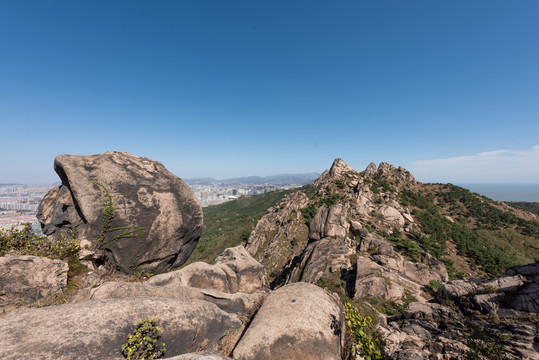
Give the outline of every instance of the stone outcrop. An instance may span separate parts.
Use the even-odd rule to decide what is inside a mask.
[[[492,279],[467,279],[451,281],[443,285],[437,292],[437,299],[440,301],[449,300],[469,306],[484,313],[499,314],[503,316],[506,312],[504,309],[512,309],[529,313],[539,314],[539,261],[532,264],[510,268],[504,276]]]
[[[509,290],[500,289],[500,291],[506,292],[512,296],[506,296],[506,300],[508,301],[510,306],[518,310],[519,310],[531,313],[539,314],[539,261],[532,264],[510,268],[507,272],[507,276],[517,276],[524,279],[522,285],[513,291]]]
[[[335,159],[329,171],[329,175],[332,177],[341,177],[347,173],[353,171],[353,168],[349,165],[345,163],[342,159],[338,158],[336,159]]]
[[[402,360],[409,359],[461,359],[473,356],[481,358],[536,359],[539,344],[537,341],[538,329],[533,319],[521,318],[518,312],[509,317],[498,318],[493,322],[486,321],[484,315],[479,316],[473,313],[463,313],[457,308],[451,308],[437,303],[419,302],[413,302],[405,309],[403,315],[389,318],[379,315],[384,319],[377,324],[376,329],[385,341],[385,350],[389,358]]]
[[[293,269],[288,282],[295,281],[302,281],[312,283],[316,283],[324,274],[333,273],[338,273],[341,268],[345,268],[348,263],[347,256],[347,245],[342,241],[332,238],[324,238],[320,240],[312,242],[307,246],[302,256],[301,262],[299,266]]]
[[[265,284],[264,270],[241,245],[224,251],[200,278],[195,277],[196,271],[189,270],[190,265],[180,270],[158,275],[145,282],[108,281],[101,283],[89,274],[87,283],[92,285],[75,293],[67,304],[38,308],[18,310],[0,318],[0,326],[6,333],[0,340],[0,357],[7,359],[36,358],[43,359],[79,359],[82,353],[87,359],[122,359],[121,348],[140,319],[156,318],[160,327],[164,330],[159,341],[166,342],[166,358],[187,359],[232,359],[227,357],[234,349],[234,359],[272,358],[303,359],[340,359],[343,329],[344,324],[342,310],[337,300],[318,287],[307,283],[296,283],[285,286],[269,294],[261,289]],[[224,282],[223,272],[230,279]]]
[[[387,221],[392,222],[397,224],[401,227],[405,225],[405,220],[403,216],[396,208],[389,206],[385,206],[381,208],[380,213],[384,216]]]
[[[414,302],[408,305],[401,316],[387,317],[379,315],[382,319],[376,328],[385,340],[387,354],[393,359],[458,359],[482,354],[483,358],[495,358],[520,359],[536,359],[539,349],[539,328],[537,324],[537,313],[534,311],[537,297],[530,296],[530,290],[537,279],[538,263],[510,268],[504,277],[489,279],[470,279],[456,280],[445,283],[438,291],[435,302]]]
[[[64,290],[67,284],[68,265],[64,261],[32,256],[8,256],[4,257],[0,257],[0,308],[12,305],[27,305],[42,299],[53,295]]]
[[[222,343],[227,341],[236,342],[243,326],[237,316],[224,312],[215,305],[205,301],[192,299],[186,300],[151,297],[134,297],[130,298],[95,300],[13,312],[0,318],[0,327],[4,332],[0,340],[0,354],[3,359],[52,359],[56,360],[79,359],[83,356],[88,359],[123,359],[120,349],[122,344],[127,343],[127,337],[135,328],[140,319],[157,318],[163,330],[161,341],[165,342],[167,357],[203,350],[214,350]]]
[[[130,273],[136,268],[158,273],[178,267],[185,262],[194,249],[202,231],[202,210],[198,201],[192,191],[177,177],[171,173],[159,162],[149,159],[118,152],[108,152],[103,154],[88,156],[60,155],[55,158],[54,167],[62,182],[61,186],[50,191],[43,200],[39,209],[38,218],[46,235],[55,235],[75,228],[79,238],[95,242],[103,230],[104,202],[107,207],[110,200],[114,209],[106,235],[96,246],[105,252],[107,261],[120,271]],[[110,230],[128,226],[135,232],[125,235],[125,229]],[[111,194],[109,199],[105,189]]]
[[[151,278],[148,282],[149,284],[161,286],[174,284],[180,286],[186,286],[195,288],[212,289],[227,293],[232,293],[241,292],[250,293],[264,289],[266,275],[264,267],[258,262],[247,252],[243,246],[240,245],[236,247],[226,249],[215,261],[213,265],[201,262],[193,263],[177,271],[159,275]]]
[[[319,207],[310,225],[309,238],[315,240],[319,240],[323,238],[328,237],[339,239],[343,239],[347,236],[350,225],[347,219],[347,215],[345,207],[339,203],[328,208],[324,206]]]
[[[383,239],[370,235],[362,240],[359,247],[356,270],[357,271],[354,294],[354,298],[381,298],[398,300],[402,298],[406,290],[418,297],[423,296],[423,291],[431,280],[442,282],[448,281],[447,270],[443,264],[428,254],[423,255],[420,263],[414,263],[405,259],[396,252],[392,244]]]
[[[298,359],[322,359],[326,360],[335,359],[341,359],[341,335],[343,331],[343,319],[342,310],[337,302],[317,286],[305,283],[293,283],[280,288],[270,294],[256,315],[246,332],[237,345],[233,353],[233,357],[238,360],[257,359]]]

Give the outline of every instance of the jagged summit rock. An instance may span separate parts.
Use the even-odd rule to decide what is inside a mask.
[[[339,176],[340,176],[346,173],[346,172],[353,171],[353,168],[342,160],[342,159],[338,158],[336,159],[335,159],[329,171],[330,176],[334,177]]]
[[[413,184],[418,182],[409,171],[404,168],[400,166],[398,168],[390,164],[385,162],[381,162],[378,166],[371,162],[367,167],[364,173],[366,177],[373,178],[379,177],[383,178],[403,181],[408,182]]]
[[[159,273],[179,266],[185,262],[194,249],[201,234],[203,217],[201,206],[191,189],[179,178],[171,173],[160,163],[156,161],[122,152],[108,152],[101,154],[88,156],[58,155],[54,162],[54,167],[62,182],[61,186],[50,191],[39,206],[38,218],[46,235],[57,235],[68,230],[77,232],[79,239],[87,239],[94,242],[98,241],[97,247],[103,250],[106,256],[106,261],[122,272],[131,273],[136,268],[142,268],[155,273]]]
[[[365,171],[365,175],[371,177],[375,175],[376,175],[378,170],[376,165],[372,162],[371,162],[367,167]]]

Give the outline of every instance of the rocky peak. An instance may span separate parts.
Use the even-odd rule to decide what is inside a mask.
[[[409,171],[404,168],[400,166],[398,168],[390,164],[385,162],[381,162],[378,167],[373,163],[371,162],[367,167],[364,173],[365,176],[370,178],[381,177],[385,178],[390,179],[400,180],[413,183],[417,182],[413,176]]]
[[[329,174],[331,177],[337,177],[341,176],[347,172],[352,171],[353,171],[353,168],[349,165],[345,163],[342,159],[338,158],[336,158],[333,163],[330,169]]]
[[[377,168],[375,164],[371,162],[367,167],[365,171],[365,175],[371,177],[373,177],[377,172]]]

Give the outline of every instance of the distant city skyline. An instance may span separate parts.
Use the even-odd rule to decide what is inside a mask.
[[[538,0],[416,1],[327,2],[318,0],[257,2],[245,1],[103,1],[81,2],[22,0],[0,2],[0,37],[4,56],[0,57],[0,183],[53,183],[59,180],[52,167],[56,154],[90,155],[110,151],[123,151],[159,161],[180,178],[211,177],[218,179],[320,172],[330,167],[333,160],[339,157],[359,171],[371,163],[385,162],[407,168],[419,181],[453,183],[539,183],[539,22]]]

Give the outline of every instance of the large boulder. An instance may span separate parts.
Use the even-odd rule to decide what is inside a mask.
[[[67,282],[68,264],[60,260],[55,260],[33,256],[8,256],[4,257],[0,257],[0,308],[11,305],[20,304],[30,304],[41,299],[51,296],[65,289]]]
[[[293,283],[280,288],[270,294],[254,318],[249,327],[233,352],[233,357],[238,360],[253,359],[314,359],[334,360],[341,359],[341,339],[343,327],[343,314],[340,305],[322,289],[314,285],[305,283]]]
[[[148,297],[95,300],[13,312],[0,318],[0,327],[3,333],[0,339],[0,358],[5,359],[52,359],[56,360],[79,359],[124,359],[121,353],[121,346],[127,342],[128,335],[135,329],[138,321],[143,319],[156,318],[159,326],[163,329],[160,340],[166,344],[166,356],[170,357],[191,352],[216,350],[222,343],[236,343],[243,325],[238,317],[220,310],[217,306],[206,301]]]
[[[131,273],[137,268],[159,273],[181,266],[193,251],[201,234],[203,217],[201,207],[193,192],[178,177],[167,171],[160,162],[119,152],[107,152],[99,155],[85,156],[60,155],[55,158],[54,167],[62,182],[61,186],[52,190],[44,197],[38,212],[38,218],[46,235],[53,235],[75,228],[79,238],[93,241],[95,247],[104,251],[107,261],[122,272]]]

